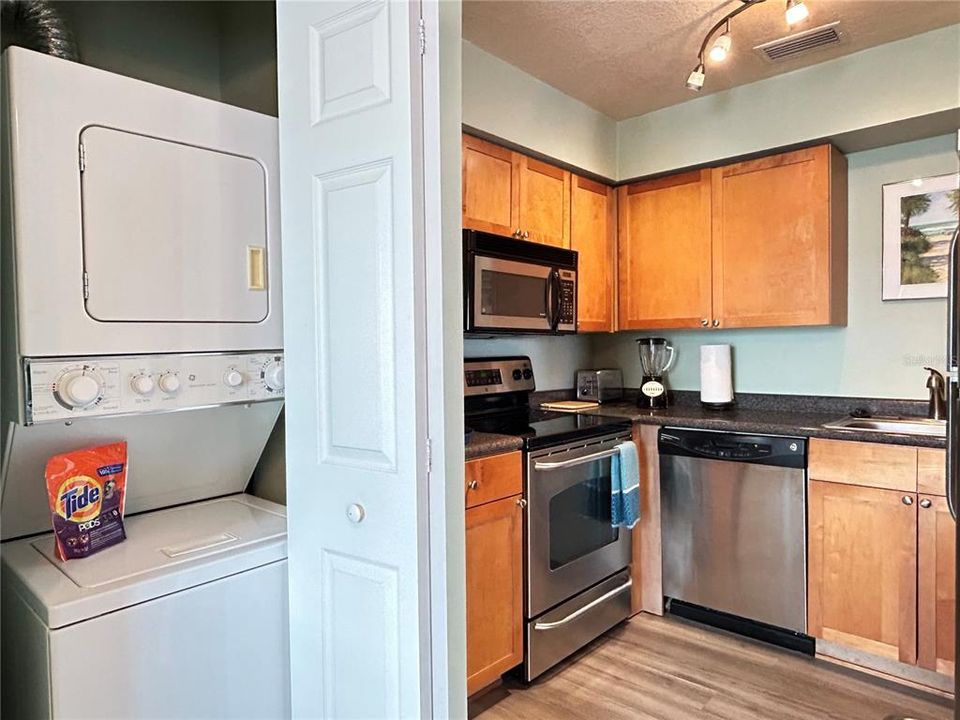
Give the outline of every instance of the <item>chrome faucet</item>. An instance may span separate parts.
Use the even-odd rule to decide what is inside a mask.
[[[924,367],[930,374],[925,385],[929,390],[928,419],[943,420],[946,416],[946,388],[944,376],[938,371],[930,367]]]

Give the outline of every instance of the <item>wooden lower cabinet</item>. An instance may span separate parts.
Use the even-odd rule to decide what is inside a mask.
[[[808,632],[815,637],[885,658],[911,664],[917,660],[917,525],[916,494],[811,480],[809,486]]]
[[[918,513],[918,666],[944,674],[953,676],[955,659],[956,549],[955,525],[944,497],[921,494]]]
[[[523,573],[522,538],[523,513],[521,452],[514,452],[467,461],[465,471],[466,505],[466,571],[467,689],[470,696],[497,680],[504,673],[523,661]]]

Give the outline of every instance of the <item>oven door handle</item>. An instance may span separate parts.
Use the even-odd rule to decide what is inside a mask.
[[[632,585],[632,579],[628,579],[624,584],[612,590],[597,598],[560,620],[552,622],[538,622],[534,624],[534,630],[550,630],[558,628],[572,621],[599,605],[629,589]]]
[[[554,462],[535,462],[534,469],[538,471],[547,471],[567,468],[610,457],[619,453],[618,449],[615,447],[609,449],[588,455],[575,458],[569,460]]]

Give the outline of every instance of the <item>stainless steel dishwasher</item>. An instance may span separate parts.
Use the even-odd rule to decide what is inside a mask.
[[[659,434],[663,576],[663,590],[669,612],[812,654],[814,641],[806,635],[806,438],[750,435],[666,427]]]

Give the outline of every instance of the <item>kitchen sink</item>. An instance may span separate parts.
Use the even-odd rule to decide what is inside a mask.
[[[823,428],[834,429],[844,429],[871,432],[946,437],[946,421],[911,417],[870,417],[866,418],[848,417],[837,421],[824,424]]]

